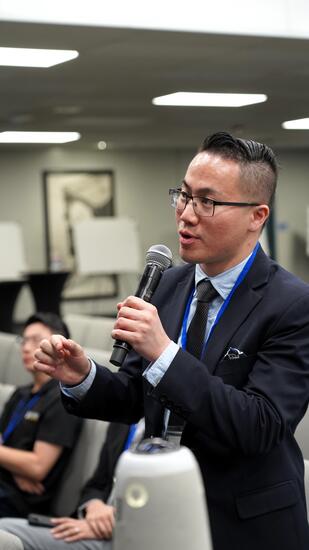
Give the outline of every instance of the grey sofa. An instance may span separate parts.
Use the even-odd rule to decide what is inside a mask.
[[[66,314],[64,319],[68,326],[71,334],[71,337],[84,347],[108,351],[112,351],[113,341],[111,337],[111,332],[115,322],[115,318],[107,317],[94,317],[86,315],[74,314]]]

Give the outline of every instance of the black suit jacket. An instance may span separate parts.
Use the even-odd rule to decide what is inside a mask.
[[[309,548],[309,538],[304,491],[302,454],[294,438],[295,428],[306,411],[309,393],[309,287],[304,283],[269,259],[260,248],[247,276],[237,289],[209,340],[204,361],[199,361],[184,350],[180,350],[157,387],[153,388],[141,374],[148,364],[132,351],[125,364],[115,375],[105,368],[98,368],[94,383],[81,403],[65,398],[66,408],[76,414],[121,422],[135,422],[144,414],[146,418],[146,436],[162,434],[164,410],[166,406],[187,420],[181,442],[192,450],[200,466],[205,483],[209,514],[215,550],[275,550],[304,550]],[[194,266],[187,265],[166,270],[152,302],[157,306],[165,330],[173,340],[177,341],[187,300],[194,284]],[[243,352],[239,359],[229,360],[226,355],[230,346]]]

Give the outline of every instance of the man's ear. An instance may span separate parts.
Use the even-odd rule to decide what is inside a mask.
[[[251,221],[250,226],[250,230],[255,232],[256,231],[261,230],[263,226],[267,220],[269,216],[270,211],[269,206],[265,204],[261,204],[252,208]]]

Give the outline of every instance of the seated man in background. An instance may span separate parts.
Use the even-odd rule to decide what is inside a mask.
[[[138,425],[132,440],[132,427],[121,424],[111,423],[108,429],[106,439],[103,445],[97,467],[93,475],[83,488],[77,512],[78,518],[71,518],[65,517],[52,519],[53,528],[32,526],[28,524],[27,520],[16,518],[5,518],[0,521],[0,528],[18,536],[23,543],[25,550],[109,550],[111,546],[111,538],[114,525],[114,507],[106,502],[112,503],[111,494],[115,467],[121,452],[129,446],[131,441],[135,441],[141,438],[144,429],[143,420]]]
[[[5,405],[0,420],[1,443],[0,448],[0,517],[9,516],[26,516],[30,512],[48,513],[50,501],[54,494],[57,483],[77,438],[81,425],[81,421],[67,414],[62,405],[59,395],[58,384],[47,375],[33,370],[34,353],[40,341],[56,332],[69,337],[67,327],[57,315],[52,313],[36,313],[26,321],[21,340],[21,349],[23,362],[26,369],[33,377],[33,383],[16,389]]]

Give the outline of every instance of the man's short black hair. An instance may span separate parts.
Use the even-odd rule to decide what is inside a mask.
[[[206,137],[199,148],[199,152],[208,151],[218,155],[222,158],[235,161],[239,163],[240,167],[242,183],[245,190],[252,199],[268,203],[271,207],[275,193],[278,171],[278,164],[274,153],[270,147],[262,143],[247,139],[237,138],[226,132],[218,132]]]
[[[50,312],[36,312],[29,317],[24,324],[24,328],[32,324],[37,323],[41,323],[49,328],[52,332],[56,334],[60,334],[68,338],[70,337],[69,330],[66,324],[56,313]]]
[[[270,147],[262,143],[247,139],[237,138],[226,132],[217,132],[205,138],[200,148],[200,151],[211,150],[223,153],[227,158],[245,162],[255,162],[262,161],[270,165],[271,168],[276,175],[277,171],[277,164],[274,152]]]

